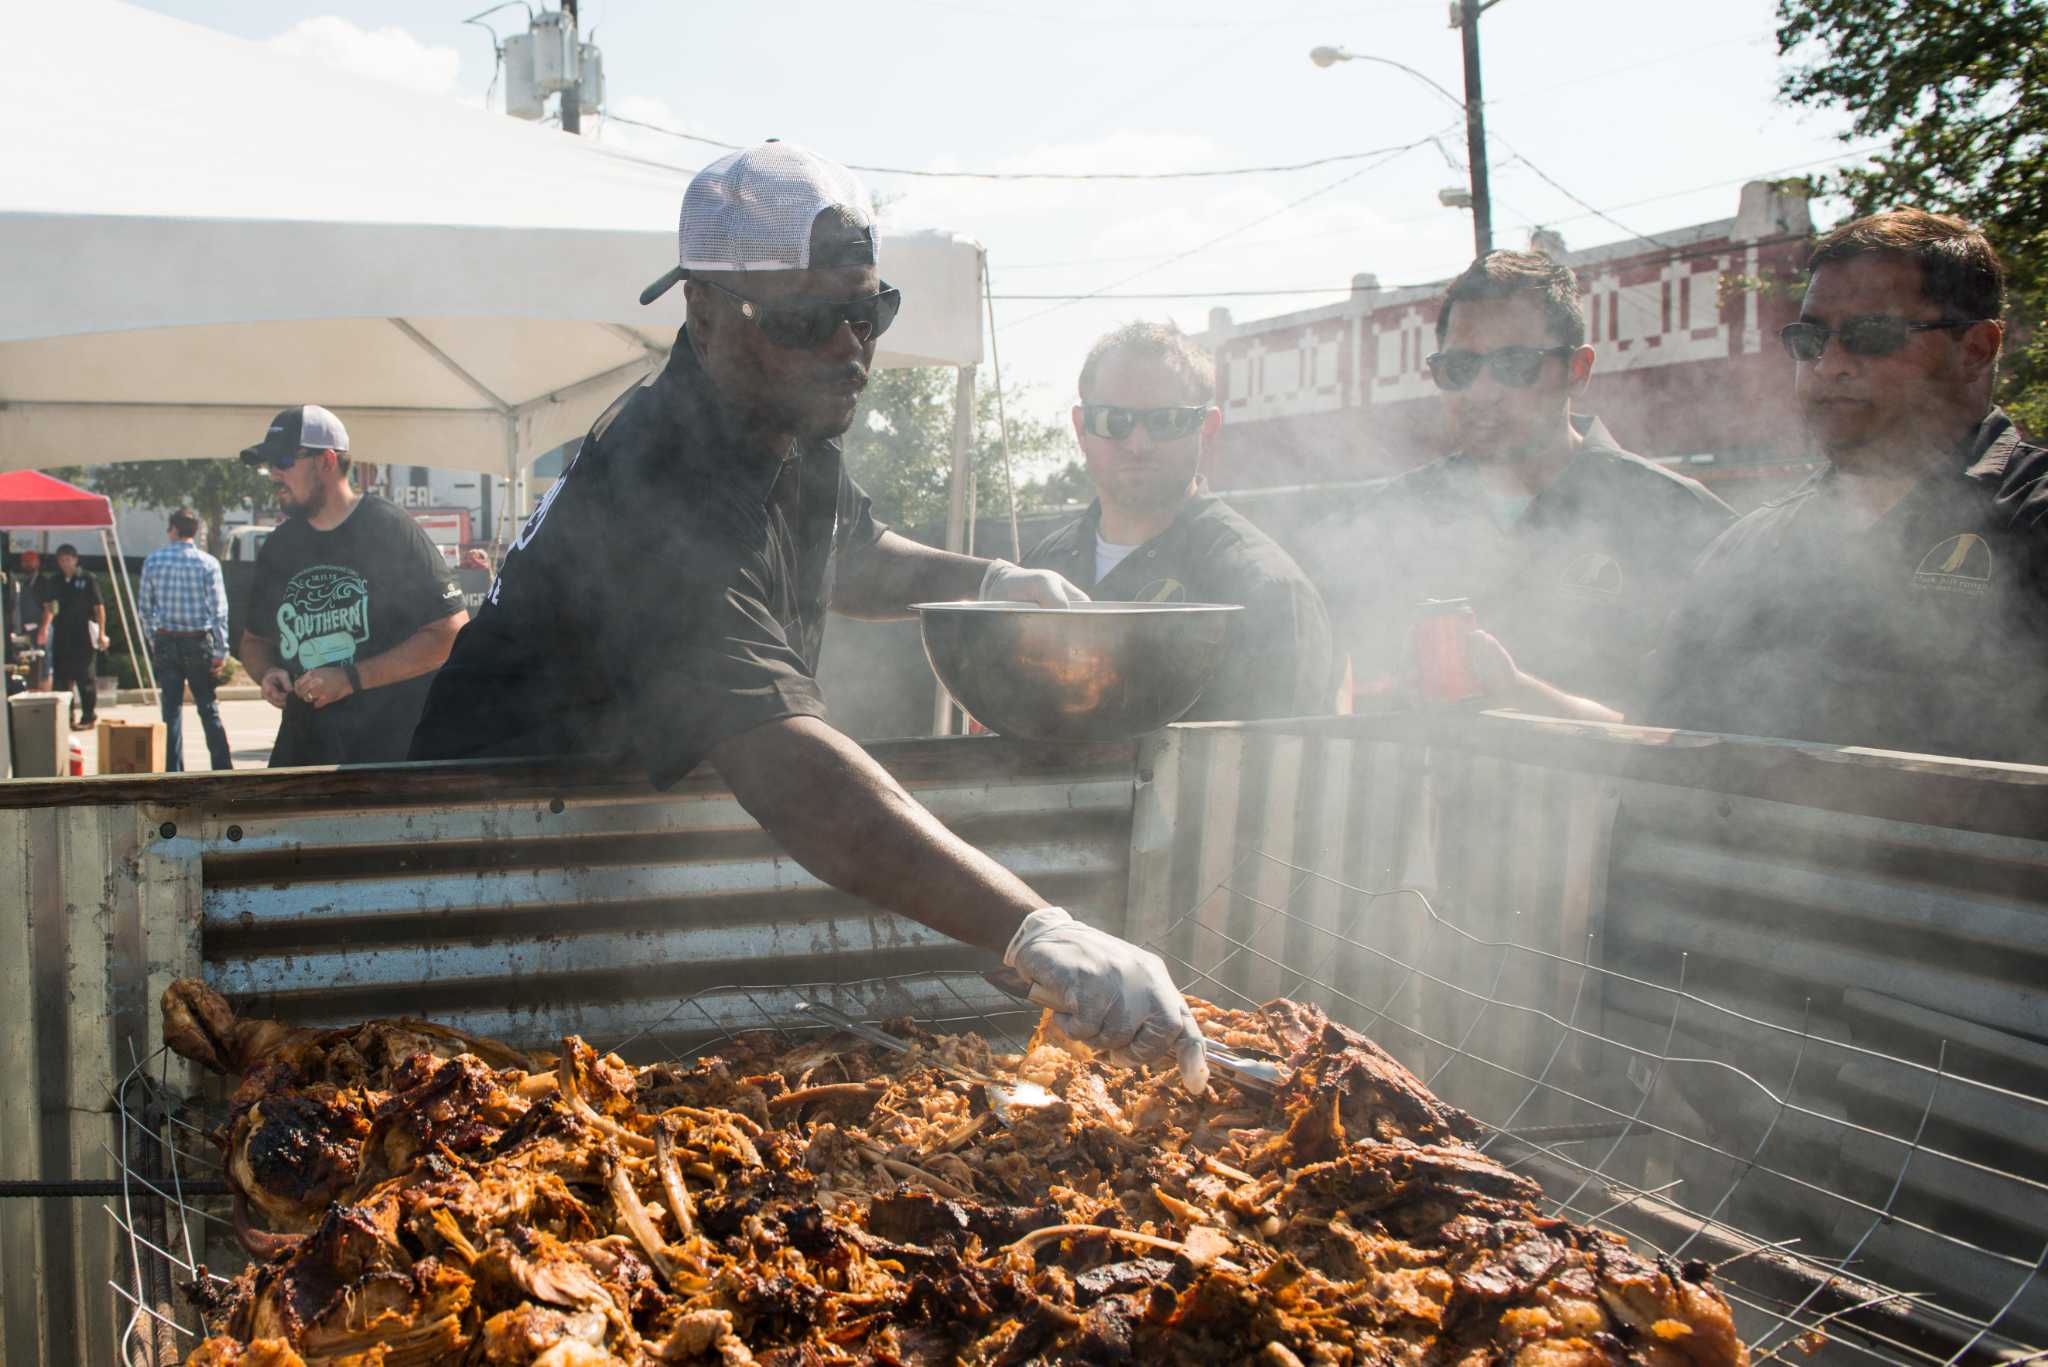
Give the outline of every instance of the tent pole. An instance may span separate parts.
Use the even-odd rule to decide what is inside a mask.
[[[971,477],[971,447],[974,419],[975,365],[959,366],[956,388],[950,495],[945,549],[962,554],[967,544],[966,518],[968,513],[967,500]],[[953,729],[952,703],[945,690],[935,679],[933,735],[950,735]]]
[[[117,567],[117,572],[109,577],[115,586],[118,610],[124,614],[131,650],[131,659],[135,662],[138,681],[145,682],[149,692],[160,694],[153,670],[153,662],[148,642],[143,639],[140,628],[139,611],[132,583],[128,581],[124,554],[121,547],[117,526],[101,530],[103,554],[111,541],[111,558]]]

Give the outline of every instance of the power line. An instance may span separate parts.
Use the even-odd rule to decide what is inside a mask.
[[[850,169],[861,172],[933,179],[958,179],[1004,181],[1166,181],[1223,178],[1296,172],[1375,158],[1390,153],[1409,150],[1410,144],[1327,156],[1294,163],[1203,170],[1164,172],[1033,172],[946,171],[848,163],[842,163]],[[729,151],[743,150],[743,145],[697,135],[611,113],[605,117],[618,123]]]
[[[1784,173],[1853,160],[1886,146],[1880,142],[1835,156],[1817,158],[1664,192],[1611,207],[1610,211],[1622,211]],[[1009,271],[1054,269],[1161,260],[1169,253],[1146,253],[1013,263],[1004,268]],[[1234,243],[1219,250],[1248,250],[1358,235],[1359,229],[1345,228]],[[1437,210],[1430,213],[1383,221],[1372,226],[1379,228],[1394,227],[1436,219],[1449,210]],[[1557,226],[1597,216],[1589,212],[1564,218],[1530,219],[1527,226]],[[998,299],[1023,297],[998,295]]]
[[[1077,302],[1089,300],[1198,300],[1214,298],[1348,294],[1354,287],[1347,284],[1319,287],[1235,288],[1231,289],[1154,292],[1107,292],[1116,289],[1114,285],[1083,293],[1046,293],[994,294],[996,301],[1056,301]],[[1790,233],[1714,246],[1665,246],[1669,261],[1684,261],[1723,255],[1754,247],[1765,247],[1806,240],[1804,234]],[[1379,293],[1386,294],[1416,289],[1437,288],[1447,283],[1448,276],[1421,282],[1377,287]],[[1606,263],[1595,262],[1573,270],[1589,269]]]
[[[1289,212],[1303,204],[1329,193],[1410,151],[1433,142],[1438,135],[1433,134],[1401,147],[1391,149],[1379,160],[1358,169],[1256,218],[1134,273],[1070,300],[1054,303],[1005,326],[1016,327],[1059,311],[1085,299],[1096,297],[1138,278],[1193,256],[1234,236]]]
[[[1268,27],[1278,23],[1344,21],[1403,11],[1441,10],[1443,0],[1413,0],[1339,12],[1265,16],[1253,21],[1186,19],[1162,20],[1124,19],[1103,16],[1099,13],[1048,13],[1035,9],[1029,12],[997,9],[942,0],[909,0],[914,4],[963,17],[1029,22],[1033,24],[1060,23],[1083,25],[1092,29],[1171,29],[1175,30]]]

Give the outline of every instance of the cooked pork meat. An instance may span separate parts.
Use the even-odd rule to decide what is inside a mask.
[[[322,1033],[239,1019],[200,985],[180,982],[165,997],[166,1030],[177,1051],[240,1080],[222,1141],[255,1262],[201,1306],[211,1336],[187,1360],[205,1367],[342,1367],[346,1364],[767,1364],[1293,1364],[1746,1367],[1726,1302],[1705,1277],[1643,1258],[1617,1238],[1543,1215],[1538,1188],[1473,1148],[1477,1122],[1440,1101],[1374,1043],[1294,1001],[1242,1012],[1195,1004],[1211,1036],[1285,1061],[1291,1080],[1274,1096],[1227,1085],[1190,1099],[1166,1076],[1123,1067],[1058,1034],[1047,1018],[1023,1055],[999,1057],[986,1040],[889,1022],[914,1047],[898,1056],[841,1035],[805,1042],[754,1034],[691,1064],[634,1068],[571,1037],[555,1057],[533,1057],[417,1021],[382,1022]],[[953,1079],[935,1062],[1041,1083],[1057,1101],[997,1120],[982,1089]]]

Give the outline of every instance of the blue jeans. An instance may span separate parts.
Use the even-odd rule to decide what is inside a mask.
[[[204,732],[212,765],[216,771],[233,768],[229,744],[215,695],[215,680],[208,640],[200,637],[172,637],[157,635],[152,655],[160,696],[161,715],[166,725],[166,772],[182,772],[182,705],[185,688],[189,683]]]

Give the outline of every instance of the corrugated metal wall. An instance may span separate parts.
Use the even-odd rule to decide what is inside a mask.
[[[2048,1236],[2048,870],[2048,770],[1896,757],[1497,716],[1409,716],[1173,729],[1141,751],[1131,894],[1133,932],[1162,946],[1194,992],[1309,998],[1371,1032],[1443,1094],[1495,1126],[1594,1125],[1612,1133],[1559,1148],[1552,1194],[1585,1219],[1617,1183],[1669,1188],[1671,1203],[1725,1226],[1790,1239],[1812,1258],[1853,1258],[1860,1274],[1929,1294],[1955,1313],[1921,1312],[1950,1333],[2014,1300],[2005,1331],[2048,1337],[2048,1288],[2037,1274]],[[1770,1313],[1782,1286],[1744,1310],[1751,1333],[1784,1333]]]
[[[138,1055],[153,1047],[156,998],[174,977],[197,966],[199,955],[197,848],[189,838],[158,835],[163,813],[130,803],[116,807],[0,807],[0,848],[15,852],[0,868],[0,1125],[0,1178],[115,1177],[113,1090]],[[128,1280],[124,1243],[98,1200],[0,1200],[0,1361],[22,1365],[116,1361],[116,1321],[108,1279]]]
[[[0,1074],[34,1083],[0,1088],[0,1176],[33,1179],[115,1176],[111,1095],[120,1076],[161,1042],[156,999],[172,978],[198,972],[244,1009],[313,1024],[418,1014],[523,1044],[548,1044],[573,1031],[606,1048],[638,1035],[632,1054],[680,1052],[702,1028],[672,1009],[690,995],[727,985],[835,982],[994,966],[994,958],[822,887],[775,846],[714,779],[690,779],[664,795],[632,784],[513,768],[436,768],[0,785],[0,840],[26,854],[0,871]],[[1128,868],[1133,746],[1037,747],[991,738],[880,744],[872,753],[957,832],[1076,913],[1114,928],[1121,923]],[[114,1362],[121,1309],[106,1282],[129,1283],[124,1240],[97,1200],[0,1200],[0,1359],[11,1365]]]

